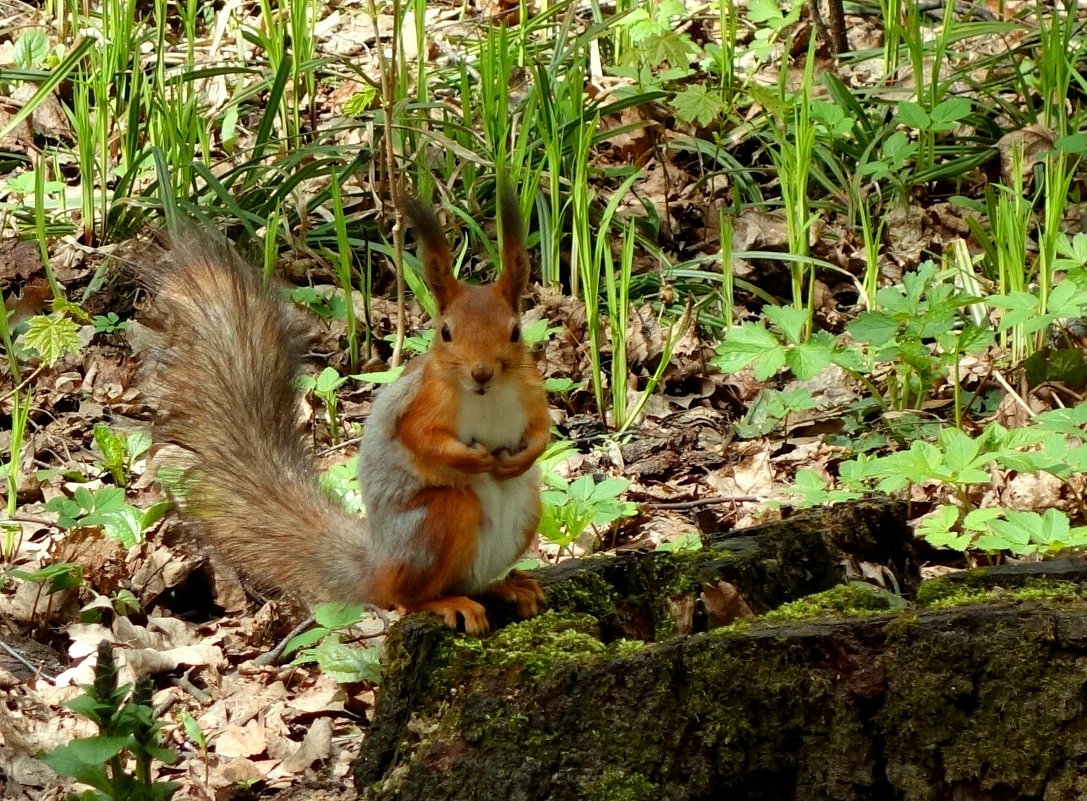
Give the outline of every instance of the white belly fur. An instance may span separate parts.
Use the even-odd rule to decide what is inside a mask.
[[[504,481],[497,481],[491,474],[475,476],[471,484],[481,504],[482,514],[476,556],[460,590],[467,594],[478,593],[503,575],[522,553],[527,538],[525,532],[531,522],[540,489],[538,470],[535,466],[520,476]],[[462,394],[458,424],[460,440],[467,443],[480,442],[492,451],[506,448],[515,452],[520,446],[528,423],[514,387],[496,387],[484,397],[469,392]]]

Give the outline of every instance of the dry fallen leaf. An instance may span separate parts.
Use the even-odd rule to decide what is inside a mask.
[[[704,584],[702,588],[702,600],[706,608],[710,628],[717,628],[728,625],[740,619],[753,617],[754,613],[744,599],[736,587],[730,583],[721,580],[711,584]]]

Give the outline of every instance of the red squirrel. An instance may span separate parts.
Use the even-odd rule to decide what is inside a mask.
[[[450,249],[434,213],[413,199],[401,205],[419,240],[425,280],[437,304],[434,343],[428,352],[410,362],[400,378],[377,393],[360,446],[359,473],[366,509],[366,520],[355,519],[319,486],[298,420],[299,396],[295,381],[301,370],[306,327],[301,315],[226,245],[192,233],[176,238],[155,261],[141,267],[141,278],[154,294],[160,339],[149,351],[147,388],[158,413],[158,439],[180,445],[187,453],[184,511],[201,521],[210,541],[242,571],[266,587],[294,593],[311,605],[323,601],[360,601],[405,611],[429,611],[475,635],[490,629],[485,607],[470,596],[500,598],[514,603],[521,618],[536,615],[544,596],[535,578],[510,568],[531,543],[541,515],[537,459],[549,443],[550,420],[541,378],[521,338],[520,303],[530,275],[519,210],[509,190],[499,191],[503,232],[501,277],[494,283],[475,286],[454,279]]]

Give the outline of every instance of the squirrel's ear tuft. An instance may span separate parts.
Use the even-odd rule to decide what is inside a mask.
[[[513,309],[519,311],[521,298],[527,288],[529,279],[529,261],[524,239],[524,228],[518,200],[505,178],[501,178],[498,187],[498,201],[501,232],[502,272],[497,284],[498,289]]]
[[[440,223],[432,210],[414,197],[403,197],[400,205],[413,230],[420,249],[420,259],[424,268],[424,281],[434,296],[440,311],[444,311],[459,291],[459,285],[452,273],[452,254]]]

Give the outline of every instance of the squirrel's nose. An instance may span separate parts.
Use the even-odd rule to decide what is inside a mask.
[[[471,373],[472,378],[479,384],[483,385],[489,382],[493,376],[494,372],[493,368],[484,364],[479,364],[472,368]]]

